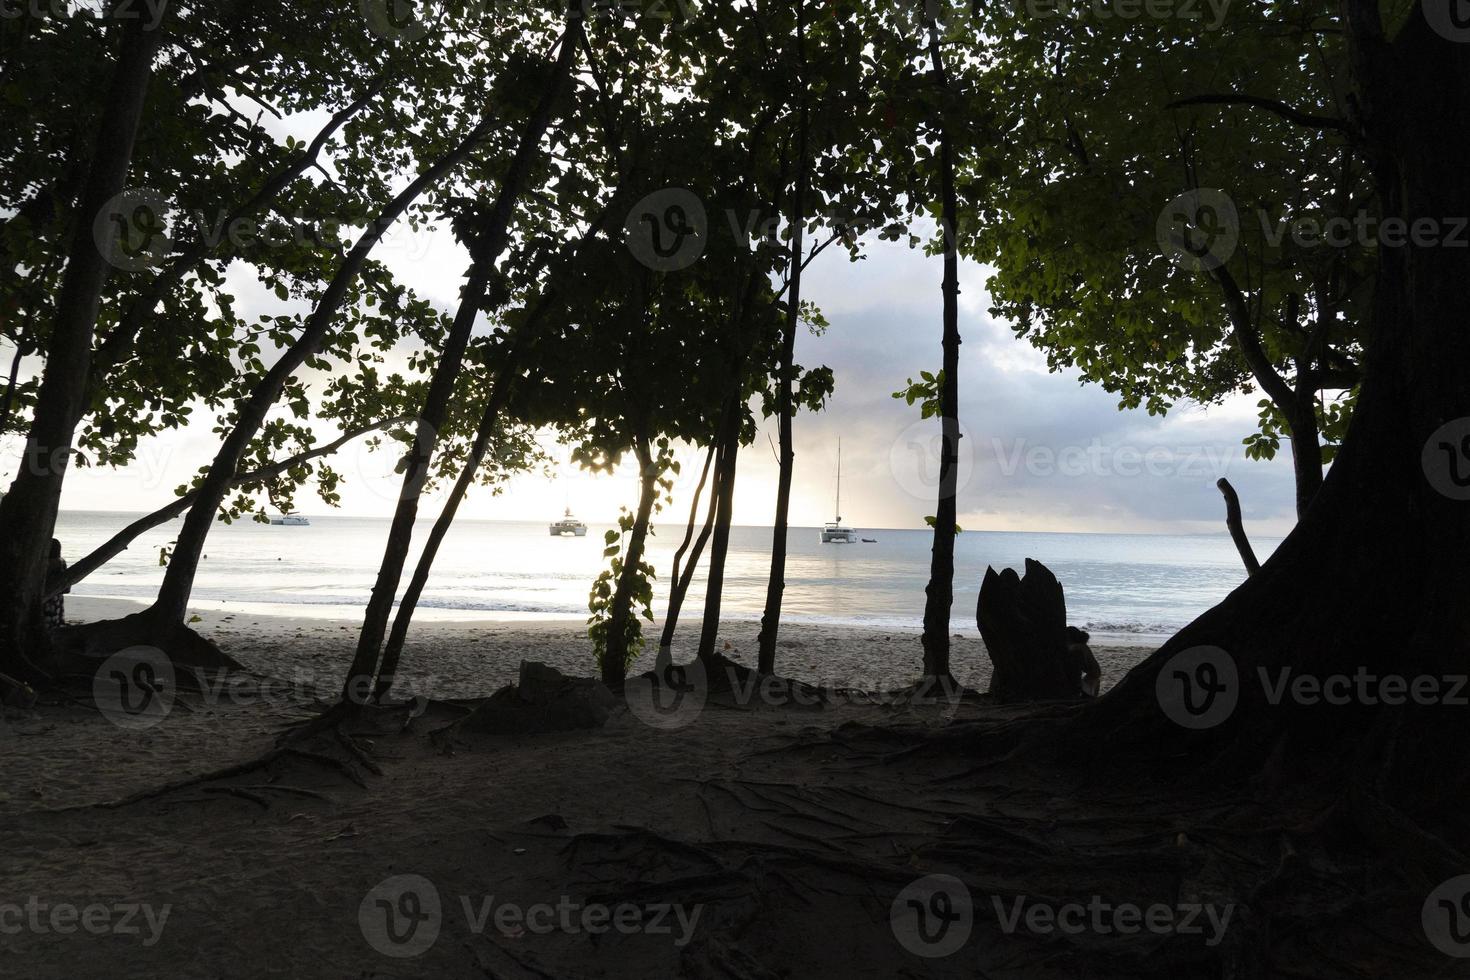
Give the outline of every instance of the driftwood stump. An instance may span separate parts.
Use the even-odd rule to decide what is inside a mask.
[[[989,692],[1002,702],[1076,698],[1082,695],[1083,664],[1069,644],[1063,588],[1056,578],[1042,563],[1026,558],[1024,578],[1008,567],[999,573],[988,567],[981,585],[977,607],[977,624],[994,668]]]

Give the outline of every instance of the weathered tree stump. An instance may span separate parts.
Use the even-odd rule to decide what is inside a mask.
[[[516,735],[599,728],[605,723],[616,701],[609,689],[596,679],[568,677],[544,663],[522,660],[518,684],[507,686],[498,691],[458,723],[463,729],[480,732]]]
[[[993,666],[990,693],[1003,702],[1077,698],[1082,695],[1082,663],[1076,652],[1069,647],[1063,586],[1042,563],[1026,558],[1024,578],[1008,567],[999,573],[989,566],[981,585],[977,607],[977,624]]]

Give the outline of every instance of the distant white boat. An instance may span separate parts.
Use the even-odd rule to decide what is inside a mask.
[[[841,470],[840,437],[838,443],[836,493],[836,514],[834,522],[827,522],[820,531],[820,543],[858,543],[858,537],[855,530],[843,524],[840,512],[840,484]]]
[[[282,526],[309,526],[310,522],[308,518],[299,514],[290,514],[275,516],[270,519],[270,524]]]
[[[587,533],[587,525],[574,517],[571,512],[570,508],[566,508],[564,519],[549,524],[549,532],[551,536],[564,536],[569,535],[577,537],[584,537]]]

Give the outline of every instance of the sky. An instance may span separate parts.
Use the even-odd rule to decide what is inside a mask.
[[[1248,531],[1283,536],[1295,522],[1290,458],[1263,462],[1246,459],[1242,439],[1254,430],[1259,396],[1251,393],[1208,408],[1178,403],[1165,418],[1117,408],[1116,397],[1068,372],[1048,373],[1045,356],[990,315],[983,267],[960,262],[960,420],[962,431],[957,520],[965,529],[1153,533],[1222,533],[1224,506],[1215,482],[1226,475],[1239,491]],[[831,366],[837,386],[823,412],[796,416],[792,525],[814,526],[835,518],[838,442],[842,452],[842,518],[856,528],[919,528],[936,509],[939,421],[919,419],[919,407],[890,396],[923,370],[937,371],[941,360],[941,260],[898,243],[869,238],[858,263],[838,248],[827,249],[807,268],[802,297],[819,305],[830,324],[821,337],[802,329],[795,348],[798,364]],[[66,480],[63,509],[147,512],[165,504],[218,449],[213,416],[200,408],[187,428],[142,441],[136,461],[118,470],[73,467]],[[467,519],[550,521],[568,507],[587,522],[606,523],[636,504],[636,484],[628,466],[600,476],[579,470],[549,431],[542,444],[554,463],[550,478],[533,472],[508,480],[497,495],[483,487],[474,488],[459,513]],[[404,282],[444,311],[453,312],[469,256],[445,228],[409,229],[400,222],[373,252]],[[391,471],[397,457],[352,444],[331,462],[344,476],[339,509],[328,508],[309,488],[297,496],[302,513],[389,516],[401,482]],[[776,472],[774,420],[763,420],[756,440],[740,454],[734,522],[768,526],[774,517]],[[299,301],[280,301],[237,262],[227,273],[242,316],[297,310]],[[688,446],[664,522],[684,522],[704,454]],[[309,140],[327,116],[309,113],[262,123],[277,136]],[[0,448],[11,475],[20,455],[20,439],[11,436]],[[324,424],[316,430],[324,442],[338,431]],[[442,489],[423,508],[435,513]],[[29,358],[22,369],[33,373],[40,363]]]
[[[966,529],[1170,533],[1222,532],[1224,507],[1214,481],[1227,475],[1240,492],[1248,526],[1254,533],[1283,534],[1294,523],[1290,460],[1246,460],[1241,441],[1254,427],[1256,396],[1243,396],[1209,409],[1181,403],[1165,418],[1116,409],[1116,397],[1067,373],[1048,373],[1043,354],[989,315],[983,267],[961,263],[960,421],[963,433],[957,520]],[[827,250],[808,268],[803,295],[820,306],[831,325],[821,337],[803,330],[796,347],[799,364],[831,366],[837,389],[823,412],[796,417],[792,525],[812,526],[834,518],[838,441],[842,450],[842,518],[857,528],[914,528],[936,509],[938,420],[920,420],[918,408],[890,396],[921,370],[936,370],[941,358],[941,261],[901,244],[874,241],[858,263],[836,249]],[[188,428],[145,441],[134,464],[119,470],[72,469],[62,498],[65,509],[145,511],[159,507],[211,457],[217,444],[208,415],[200,413]],[[549,432],[543,444],[555,461],[551,478],[531,473],[510,480],[498,495],[477,487],[460,511],[464,518],[541,521],[556,518],[566,506],[585,520],[604,523],[635,503],[636,487],[627,470],[595,476],[577,469]],[[450,235],[441,230],[400,235],[385,243],[379,256],[423,296],[452,311],[466,257]],[[386,517],[399,490],[390,456],[352,446],[333,463],[346,477],[339,514]],[[773,517],[775,489],[774,422],[764,421],[758,438],[741,454],[734,517],[738,524],[767,525]],[[683,522],[702,455],[690,447],[665,522]],[[251,281],[235,282],[242,312],[279,312],[282,304]],[[334,513],[308,490],[297,499],[303,514]],[[12,466],[19,446],[5,446]]]

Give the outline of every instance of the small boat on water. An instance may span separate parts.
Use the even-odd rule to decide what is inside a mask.
[[[842,521],[840,502],[841,454],[839,438],[838,443],[836,489],[836,512],[835,521],[824,524],[820,532],[820,542],[824,544],[829,543],[858,543],[857,533],[851,528],[844,525]]]
[[[587,532],[587,525],[573,516],[571,510],[567,507],[563,519],[553,522],[549,524],[549,535],[554,536],[564,536],[569,535],[582,538]]]
[[[274,516],[270,518],[270,525],[289,526],[309,526],[310,522],[308,518],[299,514],[292,513],[283,515]]]

